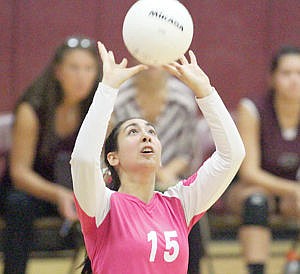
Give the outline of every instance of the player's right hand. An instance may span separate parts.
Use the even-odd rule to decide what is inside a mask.
[[[98,42],[98,47],[99,53],[101,57],[103,65],[103,74],[102,83],[109,86],[113,88],[119,88],[121,84],[139,72],[148,68],[146,65],[141,64],[131,67],[127,67],[127,63],[128,63],[127,59],[125,58],[120,62],[122,63],[116,63],[113,51],[107,51],[107,50],[104,45],[100,42]]]

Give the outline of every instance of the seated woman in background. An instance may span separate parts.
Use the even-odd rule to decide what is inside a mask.
[[[18,102],[14,111],[15,117],[12,134],[12,143],[9,166],[3,179],[7,191],[4,208],[4,214],[6,221],[6,228],[4,240],[5,274],[20,274],[25,273],[32,237],[32,225],[35,218],[43,216],[57,215],[70,221],[77,220],[72,189],[67,186],[57,183],[56,168],[59,164],[59,157],[64,157],[71,154],[79,128],[87,112],[97,86],[100,72],[97,49],[94,42],[87,38],[81,37],[71,37],[58,47],[50,64],[46,69],[31,85],[25,92]],[[61,172],[70,173],[70,165],[66,170]]]
[[[269,247],[271,240],[271,234],[268,225],[268,216],[271,210],[279,208],[280,214],[300,218],[300,93],[300,49],[295,47],[283,47],[274,58],[271,65],[271,91],[255,98],[245,98],[241,100],[238,110],[238,127],[246,149],[246,156],[239,173],[240,181],[230,189],[227,196],[228,206],[242,217],[242,225],[239,232],[240,241],[248,268],[249,274],[264,274],[264,267],[269,255]]]

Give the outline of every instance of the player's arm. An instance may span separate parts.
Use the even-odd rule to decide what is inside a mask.
[[[73,183],[75,196],[80,207],[89,217],[96,217],[96,224],[99,225],[101,223],[109,209],[109,202],[111,191],[105,185],[101,171],[100,157],[106,134],[109,122],[120,85],[138,72],[147,68],[145,65],[138,65],[133,67],[127,68],[127,60],[123,59],[121,63],[116,63],[113,52],[107,51],[105,47],[102,43],[98,42],[99,53],[101,57],[103,65],[103,78],[96,92],[92,103],[80,129],[72,155],[71,164]]]
[[[201,214],[211,207],[223,193],[230,183],[238,170],[245,155],[245,149],[237,129],[230,115],[216,91],[214,90],[210,95],[196,100],[210,128],[216,146],[216,150],[213,154],[199,169],[195,175],[186,180],[179,183],[173,188],[169,189],[169,195],[178,195],[182,202],[188,225],[194,216]]]
[[[118,90],[104,85],[100,83],[96,92],[92,103],[79,131],[71,158],[71,166],[74,192],[76,199],[80,207],[88,216],[92,217],[97,216],[97,223],[99,223],[109,208],[109,199],[111,191],[105,187],[100,165],[100,157],[105,138],[109,120],[112,112],[115,100],[117,96]]]

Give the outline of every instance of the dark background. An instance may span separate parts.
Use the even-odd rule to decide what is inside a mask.
[[[267,87],[267,81],[269,62],[273,52],[284,44],[300,45],[300,0],[186,0],[181,1],[188,9],[192,15],[194,23],[194,37],[191,47],[196,53],[200,64],[210,77],[212,83],[218,90],[230,110],[235,108],[239,98],[247,94],[264,92]],[[60,44],[65,37],[74,34],[80,34],[88,36],[96,40],[101,40],[110,48],[114,49],[119,60],[123,55],[129,56],[122,40],[122,23],[128,9],[135,1],[129,0],[0,0],[0,112],[11,110],[17,98],[24,89],[41,71],[49,61],[52,56],[54,48]]]

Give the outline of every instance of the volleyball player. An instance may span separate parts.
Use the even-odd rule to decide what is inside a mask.
[[[120,85],[134,75],[148,67],[141,65],[127,68],[127,60],[123,59],[120,64],[116,63],[113,52],[107,51],[104,45],[99,42],[99,50],[103,64],[103,78],[97,90],[92,104],[79,132],[73,152],[71,161],[72,173],[77,210],[81,224],[88,256],[91,263],[90,273],[102,274],[111,273],[129,273],[182,274],[187,272],[188,262],[188,234],[192,226],[223,193],[236,173],[244,157],[244,146],[235,125],[222,101],[206,75],[200,68],[192,51],[189,52],[190,62],[183,56],[179,61],[165,66],[165,69],[177,77],[193,90],[197,102],[211,129],[216,146],[216,152],[200,168],[194,175],[161,193],[154,191],[156,170],[159,168],[161,160],[161,145],[154,127],[145,120],[136,118],[119,123],[112,131],[105,141],[106,131]],[[103,144],[105,161],[111,172],[116,191],[106,188],[101,172],[100,163],[100,156]]]

